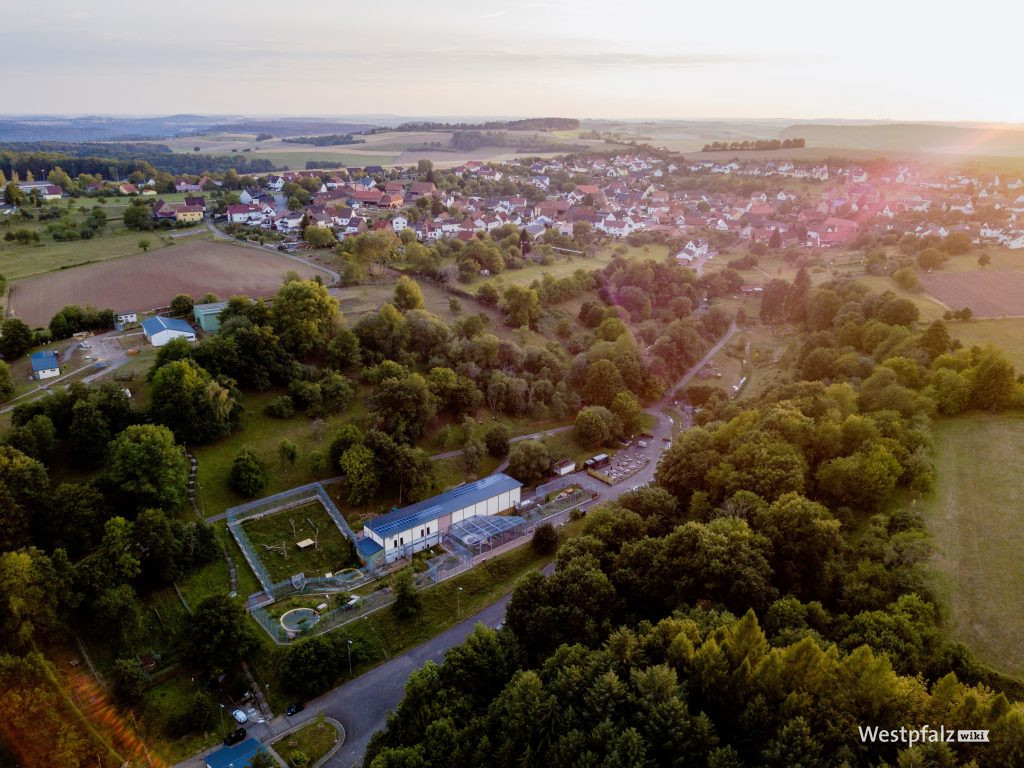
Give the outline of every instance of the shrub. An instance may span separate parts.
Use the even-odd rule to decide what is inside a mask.
[[[546,555],[554,553],[557,549],[559,544],[559,536],[557,531],[553,525],[549,523],[543,523],[536,528],[532,538],[531,545],[538,554]]]
[[[285,419],[294,416],[295,412],[295,407],[294,402],[290,396],[286,395],[282,395],[275,398],[268,403],[263,412],[270,417]]]

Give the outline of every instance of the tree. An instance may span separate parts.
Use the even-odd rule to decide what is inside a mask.
[[[219,439],[230,431],[235,413],[235,401],[229,391],[213,380],[208,372],[190,360],[178,360],[167,364],[157,369],[150,387],[150,414],[154,420],[169,427],[178,439],[184,442],[205,443]]]
[[[307,243],[315,248],[328,248],[337,245],[337,239],[331,229],[314,225],[310,225],[303,229],[303,238]]]
[[[395,287],[393,302],[398,309],[405,311],[425,308],[425,303],[423,295],[419,285],[410,277],[403,275],[398,280]]]
[[[535,529],[531,542],[533,548],[538,554],[547,555],[552,554],[557,550],[559,542],[559,536],[557,531],[551,523],[543,523]]]
[[[183,644],[186,657],[191,664],[214,677],[226,671],[246,655],[257,648],[259,644],[248,624],[245,611],[239,603],[225,596],[213,596],[200,603],[189,621],[189,627],[183,638]]]
[[[499,423],[491,426],[484,434],[484,442],[490,455],[496,458],[500,458],[506,455],[509,451],[510,434],[508,428],[503,424]]]
[[[395,598],[393,609],[396,616],[400,619],[406,619],[419,613],[422,607],[421,597],[415,588],[412,568],[403,568],[392,577],[391,588]]]
[[[5,203],[9,205],[22,205],[26,197],[16,182],[12,180],[5,185],[3,198]]]
[[[5,402],[11,399],[14,395],[16,391],[9,367],[6,362],[0,360],[0,402]]]
[[[476,296],[477,300],[481,303],[488,306],[497,306],[499,299],[499,295],[497,289],[490,283],[484,283],[478,290]]]
[[[122,705],[132,708],[141,702],[147,680],[147,676],[138,657],[133,657],[117,659],[114,664],[113,672],[115,696]]]
[[[146,253],[152,242],[147,238],[141,238],[138,242],[138,247]]]
[[[978,257],[977,262],[979,267],[983,269],[991,264],[991,259],[990,255],[986,252],[982,252]]]
[[[18,318],[8,318],[0,327],[0,351],[6,360],[13,360],[23,355],[34,344],[34,335],[28,325]]]
[[[505,289],[502,299],[502,308],[505,313],[507,324],[515,328],[524,327],[534,328],[541,314],[541,309],[538,295],[536,289],[513,285]]]
[[[330,295],[325,284],[310,280],[288,280],[276,294],[271,313],[271,323],[283,346],[295,355],[304,356],[325,346],[341,322],[337,299]]]
[[[185,316],[192,313],[194,304],[192,297],[187,294],[177,294],[172,300],[170,304],[170,311],[173,316]]]
[[[366,400],[367,410],[373,417],[377,428],[393,436],[396,440],[409,443],[415,442],[435,419],[437,412],[437,399],[431,392],[425,378],[417,373],[412,373],[400,378],[388,378],[379,383],[376,389]]]
[[[175,443],[173,433],[165,427],[154,425],[135,425],[127,428],[111,443],[106,466],[105,480],[118,494],[120,498],[139,508],[147,507],[172,510],[177,508],[185,498],[189,464],[182,451]]]
[[[241,495],[248,497],[254,497],[264,488],[266,481],[262,462],[250,448],[243,447],[238,453],[233,461],[229,477],[229,482],[232,488]]]
[[[484,441],[478,438],[470,438],[466,442],[463,448],[463,457],[467,472],[474,475],[478,473],[482,465],[487,452]]]
[[[592,404],[609,407],[618,393],[625,389],[622,377],[615,363],[607,359],[601,359],[588,366],[582,392],[584,400]]]
[[[945,244],[945,248],[948,253],[952,255],[961,255],[967,253],[971,245],[971,240],[969,235],[964,232],[953,232],[946,237]]]
[[[587,406],[578,413],[574,425],[574,437],[581,446],[588,449],[596,449],[609,443],[615,430],[615,418],[611,411],[602,406]]]
[[[918,253],[916,259],[920,267],[927,270],[931,270],[940,267],[948,259],[948,255],[935,248],[925,248]]]
[[[278,445],[278,453],[284,463],[293,468],[299,457],[299,450],[297,445],[286,438],[280,441]]]
[[[638,433],[643,427],[643,412],[639,402],[632,392],[625,390],[618,393],[613,400],[610,407],[611,412],[617,419],[623,435],[628,436]]]
[[[356,444],[345,450],[340,459],[339,464],[341,470],[345,476],[349,502],[357,506],[368,503],[376,496],[380,482],[374,454],[370,449],[361,444]]]
[[[327,351],[329,364],[337,370],[346,371],[358,365],[361,361],[359,338],[350,330],[341,328],[328,344]]]
[[[130,585],[122,583],[103,592],[98,598],[94,607],[95,613],[95,631],[119,649],[128,649],[138,637],[141,631],[142,616],[140,606],[134,590]]]
[[[525,440],[514,443],[509,451],[508,462],[508,473],[525,485],[533,485],[546,477],[549,471],[551,462],[547,447],[541,442],[537,440]]]

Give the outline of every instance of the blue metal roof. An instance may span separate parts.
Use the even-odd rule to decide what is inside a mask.
[[[441,494],[380,516],[366,523],[365,527],[372,531],[382,538],[411,529],[422,523],[428,522],[495,496],[521,487],[521,483],[508,475],[501,473],[497,473],[468,484],[452,489]]]
[[[177,318],[171,318],[160,316],[154,316],[143,321],[141,325],[146,335],[150,337],[164,330],[171,330],[194,334],[195,330],[184,320]]]
[[[357,551],[364,561],[370,562],[372,558],[383,550],[382,546],[370,538],[364,538],[357,541],[356,546]]]
[[[30,359],[31,367],[33,372],[38,372],[53,369],[59,369],[59,363],[53,351],[41,351],[30,354]]]
[[[207,768],[246,768],[256,754],[264,751],[261,743],[256,738],[249,738],[234,746],[230,747],[224,747],[213,752],[205,758]]]

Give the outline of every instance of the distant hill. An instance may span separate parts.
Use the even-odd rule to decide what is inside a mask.
[[[828,148],[840,148],[891,151],[919,151],[937,153],[1024,156],[1024,132],[1021,128],[925,123],[885,123],[865,125],[843,125],[799,123],[787,127],[780,132],[783,138],[804,138],[809,146]]]
[[[374,124],[347,122],[331,119],[309,118],[275,118],[254,120],[249,119],[227,122],[222,121],[195,133],[266,133],[282,137],[305,136],[320,134],[341,134],[362,133],[380,127]]]
[[[142,140],[167,138],[201,129],[223,120],[223,117],[206,117],[195,115],[175,115],[171,116],[134,118],[101,116],[64,117],[60,116],[34,116],[0,117],[0,141],[11,142],[61,141],[65,142]]]
[[[402,123],[394,130],[401,131],[439,131],[462,130],[529,130],[550,132],[554,131],[575,130],[580,127],[580,121],[572,118],[530,118],[515,120],[500,120],[472,123],[433,122],[427,121]]]

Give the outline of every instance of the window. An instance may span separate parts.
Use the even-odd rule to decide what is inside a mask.
[[[398,540],[394,540],[393,543],[393,547],[396,548],[397,548],[398,544]]]
[[[422,539],[423,536],[424,538],[424,529],[421,529],[420,535]]]
[[[399,542],[400,545],[404,545],[404,537],[400,537]]]
[[[426,529],[426,533],[429,537],[431,531],[429,525]]]

